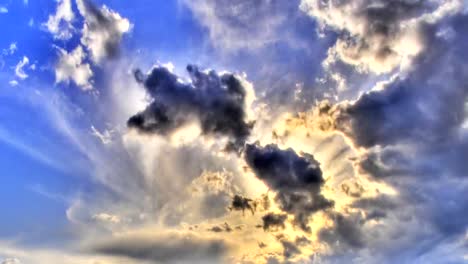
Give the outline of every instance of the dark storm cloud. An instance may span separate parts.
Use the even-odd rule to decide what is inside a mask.
[[[313,242],[310,240],[305,236],[300,236],[302,237],[297,237],[295,241],[295,243],[296,245],[301,247],[310,245]]]
[[[304,231],[310,231],[308,224],[308,218],[312,213],[329,208],[333,206],[333,201],[328,200],[321,195],[320,191],[324,181],[319,164],[312,155],[305,153],[300,156],[291,149],[283,150],[279,149],[276,145],[272,144],[262,147],[256,144],[247,144],[244,153],[246,162],[252,169],[258,178],[265,182],[268,187],[277,192],[275,199],[279,204],[282,210],[295,216],[295,223],[301,227]]]
[[[208,231],[215,232],[215,233],[228,232],[232,232],[233,230],[229,224],[225,222],[223,225],[213,226],[212,228],[208,229]]]
[[[273,229],[275,229],[275,230],[280,228],[283,229],[285,228],[285,223],[287,219],[287,215],[286,214],[282,214],[268,213],[262,217],[263,224],[263,228],[265,231]]]
[[[184,83],[174,74],[164,67],[156,67],[146,76],[138,70],[135,74],[137,81],[143,84],[146,90],[153,100],[145,110],[131,117],[128,121],[128,127],[136,129],[141,132],[167,135],[192,120],[198,120],[204,135],[226,135],[232,140],[228,148],[237,150],[242,147],[244,142],[249,135],[253,124],[247,121],[246,104],[247,91],[238,76],[229,73],[219,74],[214,71],[204,72],[199,70],[196,66],[188,65],[187,70],[191,78],[192,83]]]
[[[334,120],[332,126],[346,134],[357,145],[367,152],[357,163],[358,169],[384,181],[394,187],[398,194],[390,197],[383,194],[376,198],[359,199],[351,207],[365,211],[365,216],[338,214],[334,216],[335,228],[321,231],[321,239],[340,248],[337,243],[341,241],[353,249],[347,252],[358,259],[365,254],[357,249],[372,252],[373,258],[381,257],[384,262],[395,258],[402,262],[422,262],[438,256],[437,250],[453,251],[453,242],[464,239],[468,225],[461,220],[467,217],[466,209],[468,204],[465,198],[468,170],[467,164],[463,159],[468,151],[466,123],[466,103],[468,99],[468,55],[466,51],[468,20],[467,15],[458,15],[444,20],[439,24],[424,24],[426,43],[425,51],[417,56],[412,63],[412,68],[395,78],[390,80],[380,88],[364,94],[354,102],[324,108]],[[368,220],[376,220],[378,225],[368,225]]]
[[[283,247],[283,255],[286,259],[289,258],[290,258],[301,253],[300,249],[293,243],[289,241],[283,240],[282,239],[281,243]]]
[[[291,149],[283,150],[279,149],[277,145],[271,144],[262,147],[256,144],[247,144],[245,151],[245,158],[247,163],[254,171],[259,179],[265,181],[270,188],[275,190],[280,189],[302,190],[313,189],[318,190],[324,182],[320,165],[311,154],[304,154],[300,156]]]
[[[365,240],[361,228],[360,222],[355,220],[354,218],[345,216],[339,213],[335,213],[331,215],[334,222],[334,226],[320,230],[319,236],[320,240],[326,242],[331,245],[338,248],[340,244],[344,244],[352,248],[362,248],[365,244]]]
[[[231,210],[242,211],[244,215],[245,214],[245,210],[247,210],[251,211],[252,215],[255,213],[255,207],[254,202],[252,199],[244,197],[239,195],[235,195],[232,200],[230,208]]]
[[[214,263],[218,262],[227,249],[225,244],[219,240],[214,240],[202,239],[189,234],[181,234],[173,233],[175,234],[149,236],[149,235],[142,236],[140,235],[127,236],[120,238],[116,238],[95,244],[91,248],[92,252],[113,256],[119,256],[131,258],[137,260],[142,260],[151,261],[157,263],[184,263],[203,262]]]
[[[357,145],[367,147],[391,145],[404,142],[408,143],[437,144],[447,141],[454,137],[465,116],[465,103],[468,93],[468,87],[466,83],[468,79],[468,69],[465,62],[468,57],[464,45],[466,38],[463,34],[463,27],[460,23],[467,24],[461,20],[454,28],[459,27],[455,35],[447,39],[438,35],[441,29],[435,26],[427,26],[426,31],[431,44],[426,47],[426,51],[413,62],[413,69],[405,76],[398,77],[385,85],[383,89],[369,92],[362,95],[356,102],[343,106],[337,121],[337,127],[352,137]]]
[[[363,198],[355,201],[352,206],[355,208],[359,208],[368,210],[373,209],[381,209],[387,211],[393,210],[397,208],[398,206],[398,202],[394,200],[395,199],[387,195],[381,195],[375,198]]]

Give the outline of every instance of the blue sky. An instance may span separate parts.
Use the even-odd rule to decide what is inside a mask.
[[[140,1],[94,0],[0,0],[0,162],[1,174],[0,195],[0,264],[71,263],[395,263],[464,263],[468,261],[467,182],[468,168],[464,161],[468,149],[467,124],[468,75],[467,50],[468,7],[464,0],[399,1],[338,1],[296,0],[288,1],[208,0]]]

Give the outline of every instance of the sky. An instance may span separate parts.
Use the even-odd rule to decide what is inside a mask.
[[[269,263],[468,263],[468,104],[468,2],[464,0],[225,0],[0,0],[0,143],[0,264],[40,264]]]

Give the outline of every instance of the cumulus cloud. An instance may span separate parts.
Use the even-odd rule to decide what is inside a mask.
[[[456,220],[465,217],[462,212],[467,205],[465,196],[460,195],[466,188],[466,178],[468,167],[458,157],[466,155],[466,132],[462,126],[467,114],[466,108],[468,71],[464,44],[467,40],[464,32],[468,26],[466,13],[439,18],[438,23],[426,23],[424,31],[426,42],[424,51],[413,58],[410,68],[382,82],[376,84],[372,90],[361,95],[356,100],[337,103],[321,103],[316,107],[309,128],[325,131],[337,130],[357,148],[358,158],[354,160],[358,173],[377,178],[394,186],[398,194],[393,199],[381,194],[374,198],[358,198],[350,207],[362,213],[357,215],[351,211],[330,213],[334,225],[319,232],[321,240],[332,245],[333,253],[329,260],[339,262],[349,258],[388,261],[398,252],[398,258],[404,262],[424,261],[430,256],[437,257],[435,252],[440,248],[445,249],[464,235],[467,225]],[[417,249],[405,248],[414,243],[419,244]],[[397,238],[404,233],[405,239]],[[392,241],[387,241],[388,237],[394,237]],[[373,252],[370,257],[365,251]],[[458,254],[455,259],[461,260]]]
[[[23,80],[27,78],[28,78],[28,74],[25,73],[24,68],[26,66],[29,64],[29,58],[25,56],[24,56],[22,60],[19,62],[18,63],[15,68],[15,73],[17,77]]]
[[[256,144],[247,144],[244,155],[246,161],[257,177],[263,181],[272,190],[277,192],[275,199],[279,204],[282,210],[295,215],[295,223],[299,225],[304,231],[310,231],[308,224],[309,216],[315,212],[329,208],[333,206],[333,202],[325,198],[320,192],[324,181],[320,165],[311,154],[304,153],[300,156],[291,149],[284,150],[279,149],[277,145],[272,144],[262,147]]]
[[[199,123],[203,134],[208,135],[225,135],[231,140],[228,147],[238,150],[249,136],[253,123],[249,122],[247,112],[252,101],[253,91],[249,84],[239,76],[229,73],[219,74],[212,70],[208,71],[201,71],[196,66],[190,65],[186,67],[191,79],[191,83],[186,83],[166,68],[159,66],[154,67],[147,76],[137,69],[135,73],[137,81],[143,84],[152,101],[145,110],[131,117],[127,123],[128,127],[133,128],[144,133],[151,133],[163,135],[169,135],[182,126],[194,120]]]
[[[335,56],[345,62],[356,66],[362,71],[378,73],[386,73],[403,66],[424,50],[426,44],[424,26],[427,22],[435,22],[446,14],[460,11],[463,2],[458,0],[448,1],[409,1],[405,0],[391,1],[379,1],[361,0],[357,1],[311,0],[302,0],[301,9],[316,19],[322,27],[332,29],[338,33],[337,43],[330,49],[330,56]]]
[[[75,49],[69,52],[59,47],[59,59],[55,69],[56,83],[72,81],[83,90],[91,90],[93,84],[92,80],[93,74],[90,63],[99,64],[105,59],[115,57],[118,53],[122,36],[130,30],[130,22],[105,6],[99,8],[90,1],[86,0],[77,0],[76,3],[80,14],[83,18],[83,27],[80,38],[81,42]],[[71,39],[77,31],[73,26],[75,15],[73,12],[71,0],[60,0],[58,3],[56,14],[49,16],[49,20],[44,25],[47,29],[56,39],[65,40]]]
[[[166,233],[151,234],[134,234],[118,236],[109,240],[100,242],[90,246],[90,251],[97,253],[114,256],[121,256],[144,261],[151,261],[159,263],[218,263],[223,258],[223,253],[227,250],[227,246],[223,241],[214,239],[202,238],[190,233],[180,233],[176,232],[170,233]]]
[[[77,0],[77,3],[80,14],[84,17],[84,25],[82,32],[81,43],[87,48],[91,55],[92,60],[96,63],[100,63],[104,58],[112,58],[118,55],[121,40],[123,35],[129,31],[131,27],[129,20],[122,17],[117,13],[105,6],[99,8],[90,1],[88,0]]]
[[[50,15],[47,22],[42,25],[57,39],[63,40],[67,40],[71,38],[75,30],[72,24],[73,20],[74,20],[75,16],[72,9],[72,0],[58,0],[57,3],[56,13],[54,15]]]
[[[70,52],[63,49],[58,48],[59,54],[59,60],[56,66],[55,71],[56,81],[57,83],[64,82],[68,82],[72,81],[83,90],[88,90],[92,89],[92,79],[93,73],[89,64],[85,62],[86,55],[81,45],[80,45]]]
[[[464,83],[468,76],[466,66],[463,60],[466,56],[462,44],[466,38],[457,30],[462,30],[467,23],[458,18],[456,35],[450,40],[437,36],[438,28],[434,27],[426,30],[431,33],[431,45],[426,48],[426,52],[414,60],[414,66],[407,74],[391,79],[375,89],[362,95],[355,101],[341,103],[338,107],[329,105],[323,108],[325,113],[333,118],[331,124],[351,137],[358,146],[368,147],[392,145],[403,142],[410,143],[440,143],[451,139],[463,122],[465,114],[465,99],[468,94]],[[434,63],[444,68],[435,67]]]

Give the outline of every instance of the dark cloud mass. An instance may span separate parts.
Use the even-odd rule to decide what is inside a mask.
[[[465,117],[465,100],[468,94],[466,82],[468,78],[468,70],[465,62],[467,55],[464,45],[466,37],[462,34],[465,22],[461,18],[457,18],[456,27],[450,27],[455,35],[448,37],[440,34],[444,27],[439,25],[425,25],[425,33],[428,43],[425,52],[416,58],[413,63],[413,67],[407,74],[403,74],[385,83],[381,89],[368,92],[359,97],[355,102],[340,104],[338,112],[335,106],[327,108],[334,117],[336,122],[335,126],[346,133],[355,141],[356,145],[368,148],[376,146],[394,145],[398,143],[409,143],[438,144],[445,142],[454,138]]]
[[[229,147],[237,150],[242,147],[244,142],[250,134],[253,123],[247,122],[246,103],[247,91],[239,77],[233,74],[225,73],[220,75],[214,71],[200,71],[195,65],[188,65],[187,70],[191,78],[192,83],[184,83],[174,74],[164,67],[157,66],[146,76],[139,70],[135,71],[136,80],[144,85],[145,89],[151,97],[152,101],[145,110],[131,117],[127,123],[130,128],[134,128],[141,132],[167,135],[184,125],[193,120],[198,120],[204,135],[227,135],[231,140]]]
[[[324,241],[333,246],[336,251],[347,246],[354,248],[360,248],[364,247],[365,240],[361,228],[361,224],[352,217],[346,216],[338,213],[334,213],[332,217],[334,221],[334,226],[329,228],[323,229],[320,231],[319,236],[322,241]]]
[[[286,259],[294,256],[301,253],[300,249],[293,243],[289,241],[283,240],[282,239],[281,243],[283,247],[283,255]]]
[[[138,260],[149,261],[156,263],[219,263],[224,252],[226,251],[227,247],[221,240],[213,240],[203,239],[190,234],[182,234],[175,233],[171,234],[150,236],[148,235],[134,235],[117,238],[95,244],[90,250],[93,252],[114,256],[122,256]]]
[[[459,14],[434,24],[429,23],[421,24],[426,38],[424,52],[413,59],[411,68],[395,77],[389,79],[378,88],[363,94],[353,102],[344,102],[340,104],[323,108],[333,120],[331,126],[341,131],[366,153],[356,164],[359,170],[392,185],[397,191],[398,195],[390,198],[382,194],[379,198],[357,200],[353,206],[366,212],[364,217],[342,214],[333,214],[335,227],[321,231],[321,239],[333,245],[335,254],[340,249],[339,245],[340,241],[359,253],[351,254],[357,258],[365,255],[357,248],[363,248],[376,253],[373,258],[381,257],[384,263],[395,256],[403,262],[411,263],[428,260],[433,263],[445,263],[438,250],[448,250],[457,241],[466,239],[467,223],[458,220],[466,218],[466,193],[468,167],[466,162],[459,160],[467,154],[466,103],[468,99],[468,73],[466,45],[468,40],[465,33],[468,26],[468,17],[464,14]],[[459,255],[455,255],[453,263],[463,263]],[[373,220],[378,223],[378,229],[366,223]],[[371,238],[364,234],[372,234]]]
[[[333,206],[333,202],[325,198],[320,192],[322,186],[324,181],[319,164],[312,155],[305,153],[300,156],[291,149],[283,150],[279,149],[276,145],[272,144],[262,147],[256,144],[247,144],[245,150],[245,159],[247,163],[252,169],[258,178],[264,181],[269,188],[277,192],[275,199],[279,204],[282,210],[295,215],[295,223],[299,225],[304,231],[310,231],[308,224],[308,218],[312,213],[329,208]]]
[[[255,207],[254,202],[252,199],[244,197],[239,195],[235,195],[232,200],[230,208],[231,210],[242,211],[244,215],[245,214],[245,210],[247,210],[251,211],[252,215],[255,213]]]
[[[268,213],[262,217],[263,224],[263,228],[265,231],[273,229],[280,229],[278,228],[284,229],[285,227],[285,223],[287,219],[287,215],[286,214],[282,214]]]

